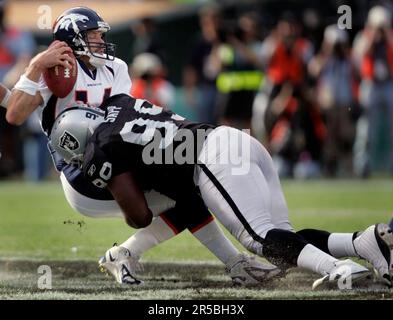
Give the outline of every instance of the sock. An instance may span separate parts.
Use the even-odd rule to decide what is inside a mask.
[[[323,251],[329,254],[331,254],[328,247],[328,240],[331,234],[328,232],[323,230],[311,229],[302,229],[302,230],[295,232],[298,234],[302,236],[308,243],[313,245]]]
[[[224,234],[213,218],[210,222],[196,230],[191,230],[192,234],[204,245],[221,261],[226,264],[234,257],[240,253],[237,249]]]
[[[120,245],[121,246],[127,248],[131,252],[136,255],[140,257],[146,251],[171,238],[177,234],[165,223],[165,221],[160,217],[158,217],[153,220],[151,224],[145,228],[139,230],[132,236]]]
[[[354,233],[331,233],[328,239],[328,248],[331,255],[337,258],[346,257],[356,257],[358,256],[353,245]]]
[[[282,269],[297,265],[297,261],[300,254],[304,248],[308,243],[302,236],[294,232],[288,230],[278,229],[270,229],[267,233],[263,243],[263,255],[273,264],[278,266]]]
[[[297,260],[297,265],[306,269],[313,271],[322,275],[325,275],[331,272],[334,267],[334,263],[338,260],[312,245],[311,244],[307,244],[300,253]]]

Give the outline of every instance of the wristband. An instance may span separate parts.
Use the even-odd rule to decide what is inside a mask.
[[[22,91],[30,95],[32,95],[34,96],[38,90],[39,83],[33,81],[28,78],[27,78],[25,74],[22,74],[18,82],[15,84],[14,88],[18,90]]]

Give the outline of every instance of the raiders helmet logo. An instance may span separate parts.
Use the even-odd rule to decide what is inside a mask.
[[[62,149],[69,151],[73,151],[78,149],[80,144],[79,145],[79,141],[72,135],[69,132],[65,131],[64,131],[60,138],[59,145]]]

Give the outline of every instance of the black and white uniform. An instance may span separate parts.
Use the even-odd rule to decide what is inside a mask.
[[[121,94],[129,94],[131,87],[131,80],[128,74],[128,68],[125,62],[117,58],[112,61],[107,61],[105,65],[93,71],[89,70],[81,60],[77,60],[78,75],[75,85],[71,92],[65,98],[57,98],[50,90],[41,76],[39,84],[39,91],[44,101],[40,109],[40,119],[43,130],[49,135],[55,119],[58,114],[66,108],[72,106],[76,101],[80,101],[94,107],[100,107],[105,99],[113,95]],[[123,217],[120,209],[113,197],[107,190],[95,187],[85,180],[79,169],[71,165],[67,165],[59,158],[56,165],[61,172],[60,177],[65,196],[72,208],[82,214],[92,217]],[[147,198],[151,209],[154,213],[159,213],[169,208],[174,206],[174,202],[167,198],[152,192]]]
[[[199,188],[206,205],[220,221],[246,248],[257,254],[261,254],[263,242],[267,232],[273,229],[293,230],[288,217],[288,210],[279,179],[271,157],[266,149],[257,140],[246,133],[230,127],[221,126],[208,135],[199,156],[194,179],[195,183]]]
[[[207,124],[193,123],[173,113],[153,105],[147,101],[122,95],[112,97],[105,102],[107,109],[106,121],[97,128],[88,143],[84,157],[83,170],[85,177],[98,186],[104,187],[112,177],[127,171],[132,171],[137,182],[144,191],[155,190],[178,202],[185,202],[190,209],[194,203],[190,201],[190,194],[197,194],[201,196],[205,204],[227,229],[246,247],[253,252],[261,254],[265,234],[272,229],[293,230],[288,218],[288,210],[272,160],[265,148],[256,140],[245,133],[229,127],[215,127]],[[178,149],[194,152],[192,163],[178,163],[176,156]],[[162,161],[151,162],[148,156],[153,149],[152,144],[157,143],[156,135],[159,131],[158,153],[162,155]],[[189,137],[191,132],[191,140],[183,140],[178,137]],[[201,130],[206,132],[207,138],[200,134]],[[169,164],[164,161],[173,160]]]

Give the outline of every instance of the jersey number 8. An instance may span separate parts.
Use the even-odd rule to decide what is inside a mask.
[[[99,174],[100,178],[96,178],[93,182],[94,185],[100,188],[104,188],[107,186],[107,182],[110,180],[112,173],[112,164],[108,162],[105,162],[102,166],[100,171]]]

